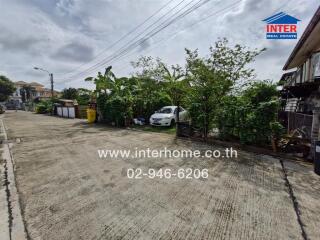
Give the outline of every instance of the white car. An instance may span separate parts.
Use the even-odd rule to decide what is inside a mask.
[[[174,126],[175,123],[177,119],[176,120],[176,116],[177,106],[166,106],[157,111],[152,115],[151,116],[149,120],[150,124],[154,126]],[[179,107],[179,121],[186,121],[188,115],[186,110],[181,107]]]

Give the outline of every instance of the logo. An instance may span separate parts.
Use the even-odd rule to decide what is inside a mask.
[[[266,28],[266,39],[297,39],[297,24],[300,20],[287,14],[283,12],[274,15],[263,20],[263,21],[267,23]]]

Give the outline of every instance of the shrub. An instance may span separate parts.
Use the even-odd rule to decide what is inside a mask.
[[[53,105],[52,101],[41,101],[35,106],[37,107],[35,109],[36,113],[40,114],[44,114],[52,112],[53,106]]]
[[[282,133],[280,129],[282,127],[276,121],[279,107],[279,103],[275,98],[277,94],[274,84],[267,82],[257,82],[237,96],[238,97],[232,96],[225,97],[223,104],[219,110],[219,114],[216,120],[220,132],[220,136],[225,139],[231,138],[235,138],[239,139],[241,143],[252,144],[264,144],[270,142],[271,137],[275,136],[280,137]]]
[[[97,103],[101,112],[104,121],[108,123],[114,123],[116,127],[117,126],[125,126],[127,122],[131,120],[133,116],[132,110],[131,101],[128,101],[128,99],[118,96],[112,96],[102,95],[97,98],[98,99]]]
[[[276,121],[275,122],[271,122],[270,124],[270,128],[272,133],[273,138],[278,139],[285,133],[285,130],[282,124]]]

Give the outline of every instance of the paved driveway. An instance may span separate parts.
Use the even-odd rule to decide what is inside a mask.
[[[23,112],[8,112],[4,120],[9,138],[15,143],[12,150],[16,165],[16,178],[27,231],[30,239],[42,239],[46,240],[63,239],[222,239],[303,239],[302,229],[309,239],[320,239],[320,177],[313,174],[311,165],[288,162],[284,162],[288,180],[299,205],[300,214],[295,210],[283,170],[278,159],[266,156],[239,151],[238,158],[231,159],[175,158],[144,158],[140,159],[120,158],[99,159],[97,149],[161,149],[165,146],[171,149],[220,149],[216,146],[208,146],[183,140],[176,140],[170,135],[111,128],[100,126],[90,126],[79,120],[63,119]],[[174,170],[189,167],[209,170],[209,179],[162,179],[156,178],[128,179],[125,172],[129,168],[141,168],[146,170],[150,168],[169,168]],[[299,225],[298,216],[303,223]]]

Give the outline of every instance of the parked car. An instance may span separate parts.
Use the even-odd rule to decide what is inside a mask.
[[[177,121],[176,116],[177,106],[166,106],[157,111],[152,115],[151,116],[149,120],[150,124],[154,126],[174,126],[175,122]],[[181,107],[179,107],[179,120],[182,121],[186,121],[188,117],[188,114],[186,110]]]
[[[4,108],[1,104],[0,107],[0,114],[4,113],[5,111],[4,112]]]
[[[16,104],[14,102],[10,101],[6,103],[5,102],[5,106],[7,110],[16,110],[17,108]]]

